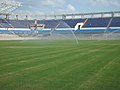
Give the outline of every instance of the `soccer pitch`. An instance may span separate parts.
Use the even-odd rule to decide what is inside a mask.
[[[34,41],[28,41],[0,41],[0,90],[120,90],[120,41],[110,41],[104,40],[106,41],[79,41],[79,44],[77,44],[73,41],[42,41],[38,40]]]

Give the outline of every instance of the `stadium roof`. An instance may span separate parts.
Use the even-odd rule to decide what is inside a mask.
[[[2,15],[7,14],[8,14],[15,10],[17,8],[23,5],[22,4],[22,3],[17,1],[11,0],[0,0],[0,14],[4,14]]]

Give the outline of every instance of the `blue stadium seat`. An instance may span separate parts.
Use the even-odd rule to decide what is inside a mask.
[[[87,23],[83,26],[87,28],[90,27],[107,27],[108,24],[111,18],[90,18],[92,19],[88,19]]]
[[[33,24],[33,20],[8,20],[9,23],[15,28],[29,28],[29,25],[32,24]]]
[[[38,24],[45,24],[45,28],[51,28],[49,29],[56,28],[74,28],[77,23],[80,23],[85,21],[87,19],[68,19],[64,20],[60,19],[58,20],[38,20]],[[84,28],[91,28],[102,27],[107,28],[108,25],[111,20],[112,19],[112,21],[110,24],[110,27],[120,27],[120,17],[117,17],[113,18],[114,19],[110,18],[89,18],[88,20],[83,27]],[[11,28],[12,25],[14,28],[29,28],[31,24],[34,24],[35,22],[35,20],[10,20],[0,19],[0,28]],[[104,29],[100,30],[94,29],[95,30],[91,30],[87,29],[89,30],[85,30],[81,31],[83,30],[79,31],[75,31],[78,32],[104,32]],[[19,33],[31,33],[31,31],[15,30],[14,31],[14,32]],[[10,33],[11,32],[4,30],[6,31],[0,30],[0,32]],[[59,31],[55,31],[58,32],[62,32],[61,30]],[[67,32],[66,30],[65,32]]]
[[[120,17],[116,17],[114,19],[113,17],[112,23],[111,21],[110,27],[120,27]]]
[[[66,19],[68,20],[63,20],[65,23],[69,25],[69,27],[74,28],[77,23],[80,23],[85,21],[85,19]]]

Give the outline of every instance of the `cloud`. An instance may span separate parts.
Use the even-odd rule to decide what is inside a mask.
[[[76,9],[73,5],[69,4],[67,7],[67,10],[72,12],[76,11]]]
[[[97,5],[108,6],[115,6],[120,7],[120,0],[91,0],[91,2],[93,5]]]
[[[23,1],[25,0],[19,0],[23,2],[23,7],[20,8],[22,9],[21,12],[22,10],[26,12],[28,10],[30,14],[30,11],[34,13],[34,11],[45,13],[47,14],[47,13],[51,14],[55,13],[54,14],[60,13],[59,14],[61,13],[72,12],[76,11],[76,9],[73,5],[68,3],[67,0],[37,0],[39,1],[35,0],[27,0]]]
[[[34,11],[24,10],[19,10],[18,9],[17,14],[23,14],[21,13],[25,14],[24,13],[27,15],[34,15],[32,14],[36,15],[38,14],[41,15],[45,15],[45,13],[44,12],[36,11],[38,10]],[[12,12],[15,13],[17,12]]]
[[[57,14],[69,13],[84,12],[92,12],[103,11],[107,11],[111,10],[112,11],[119,10],[120,4],[120,0],[15,0],[18,1],[23,2],[23,6],[17,10],[26,11],[28,11],[34,14],[35,11],[39,13],[40,11],[40,13],[49,14],[54,14],[52,13]]]
[[[65,3],[66,5],[66,0],[18,0],[24,3],[23,4],[23,5],[20,9],[24,11],[28,10],[29,11],[34,12],[35,11],[40,12],[38,11],[46,13],[47,15],[47,13],[52,14],[54,13],[52,12],[57,12],[58,10],[66,8]]]
[[[36,7],[47,8],[52,7],[58,7],[64,5],[66,2],[66,0],[18,0],[21,1],[25,4],[23,5],[28,5]],[[47,7],[45,7],[45,6],[46,6]]]
[[[65,4],[65,0],[42,0],[44,1],[40,1],[40,2],[42,6],[46,6],[59,7],[64,5]]]

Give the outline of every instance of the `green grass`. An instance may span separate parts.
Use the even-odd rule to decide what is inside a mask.
[[[79,41],[79,42],[78,46],[75,42],[69,41],[0,41],[0,90],[120,90],[120,41]]]

